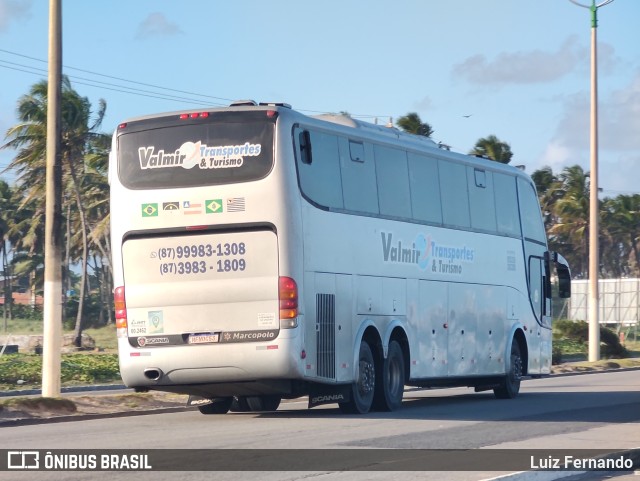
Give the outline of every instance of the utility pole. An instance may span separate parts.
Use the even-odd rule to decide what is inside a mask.
[[[589,322],[589,361],[596,361],[600,359],[599,290],[598,286],[599,274],[599,214],[598,191],[598,124],[597,101],[597,9],[610,3],[614,0],[605,0],[598,4],[593,0],[591,5],[584,5],[574,0],[569,0],[574,4],[589,9],[591,13],[591,107],[590,130],[590,209],[589,232],[589,294],[588,298]]]
[[[62,252],[62,215],[61,208],[62,194],[61,123],[61,87],[62,65],[61,0],[49,0],[49,40],[47,112],[46,177],[45,261],[44,284],[44,310],[42,393],[44,397],[60,397],[62,322],[62,270],[61,266]]]

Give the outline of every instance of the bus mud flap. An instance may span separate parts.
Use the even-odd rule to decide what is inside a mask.
[[[308,408],[310,408],[324,404],[349,402],[351,395],[351,384],[341,385],[330,385],[314,384],[310,387]]]

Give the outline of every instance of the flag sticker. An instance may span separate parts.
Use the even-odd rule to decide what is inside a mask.
[[[244,196],[239,198],[231,198],[227,199],[227,212],[241,212],[245,211],[245,200]]]
[[[183,208],[184,214],[200,214],[203,212],[202,208],[203,206],[201,202],[200,202],[183,201]]]
[[[180,208],[180,203],[178,202],[163,202],[162,207],[163,205],[163,211],[178,211]]]
[[[145,203],[147,204],[142,204],[141,209],[142,213],[142,217],[151,217],[158,216],[158,204],[156,203]]]
[[[205,203],[206,212],[207,214],[214,213],[222,213],[223,211],[223,206],[222,199],[215,199],[211,200],[206,200]]]

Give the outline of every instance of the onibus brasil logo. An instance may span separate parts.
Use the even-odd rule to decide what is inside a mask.
[[[197,142],[186,142],[173,152],[166,152],[161,149],[156,152],[156,146],[139,147],[138,151],[140,166],[142,170],[164,168],[179,167],[190,169],[197,165],[202,169],[233,168],[242,167],[245,157],[253,157],[261,154],[261,144],[254,144],[247,142],[241,145],[209,146],[199,141]]]
[[[474,263],[475,250],[465,246],[451,246],[438,243],[430,237],[419,233],[411,243],[395,237],[393,233],[381,232],[383,262],[417,265],[422,270],[429,270],[435,273],[461,275],[463,271],[463,264]]]

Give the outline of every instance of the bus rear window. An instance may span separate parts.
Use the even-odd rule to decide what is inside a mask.
[[[171,125],[161,126],[157,124],[145,130],[143,125],[135,126],[131,132],[124,131],[118,137],[117,145],[118,155],[118,172],[120,180],[125,187],[132,189],[152,189],[214,185],[252,181],[263,178],[270,172],[273,162],[273,148],[274,122],[258,121],[228,122],[216,121],[180,124],[172,121]]]

